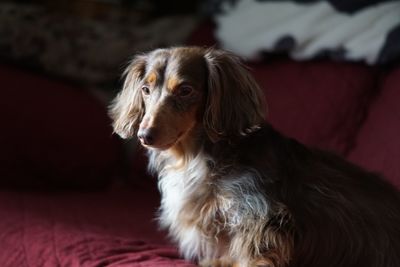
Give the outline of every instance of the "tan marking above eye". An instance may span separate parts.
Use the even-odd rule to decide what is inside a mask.
[[[167,82],[167,89],[171,92],[173,93],[178,87],[180,85],[181,81],[179,79],[173,78],[169,78]]]
[[[148,84],[154,84],[156,82],[157,78],[157,74],[153,72],[149,74],[146,80]]]

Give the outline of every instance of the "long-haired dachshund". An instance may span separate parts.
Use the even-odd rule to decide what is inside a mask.
[[[398,191],[375,174],[369,173],[337,156],[323,151],[308,148],[294,140],[283,136],[269,125],[265,120],[264,98],[259,87],[238,58],[226,51],[193,47],[178,47],[167,49],[158,49],[134,58],[127,69],[124,88],[114,101],[110,110],[115,132],[125,139],[136,135],[148,152],[150,169],[158,174],[162,198],[159,217],[161,226],[167,228],[186,258],[197,260],[201,266],[336,267],[400,267],[400,195]]]

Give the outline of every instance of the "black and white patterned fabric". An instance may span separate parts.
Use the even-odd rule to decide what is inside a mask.
[[[335,60],[356,61],[364,61],[369,64],[384,64],[400,61],[400,1],[356,0],[293,0],[289,1],[265,0],[232,0],[218,1],[214,0],[207,6],[207,10],[212,11],[217,25],[216,36],[222,47],[249,59],[256,59],[266,53],[285,53],[297,60],[303,60],[321,57],[328,57]]]

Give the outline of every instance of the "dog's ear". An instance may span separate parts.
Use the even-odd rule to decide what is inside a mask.
[[[203,121],[206,132],[211,141],[215,142],[221,139],[227,140],[248,134],[258,128],[265,118],[265,113],[266,107],[264,104],[264,97],[260,88],[249,72],[238,57],[226,51],[213,49],[210,49],[205,52],[205,58],[208,69],[208,86],[207,97]]]
[[[145,73],[147,58],[145,55],[141,55],[134,58],[124,72],[123,76],[124,80],[123,89],[112,102],[109,109],[109,114],[113,121],[114,132],[121,136],[123,138],[128,138],[133,136],[137,131],[140,123],[145,113],[145,109],[142,94],[140,88],[140,83]]]

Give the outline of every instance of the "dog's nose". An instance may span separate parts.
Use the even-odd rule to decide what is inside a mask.
[[[139,139],[142,143],[146,145],[150,145],[154,144],[155,138],[155,132],[154,128],[147,128],[143,129],[139,129],[138,133],[137,135]]]

